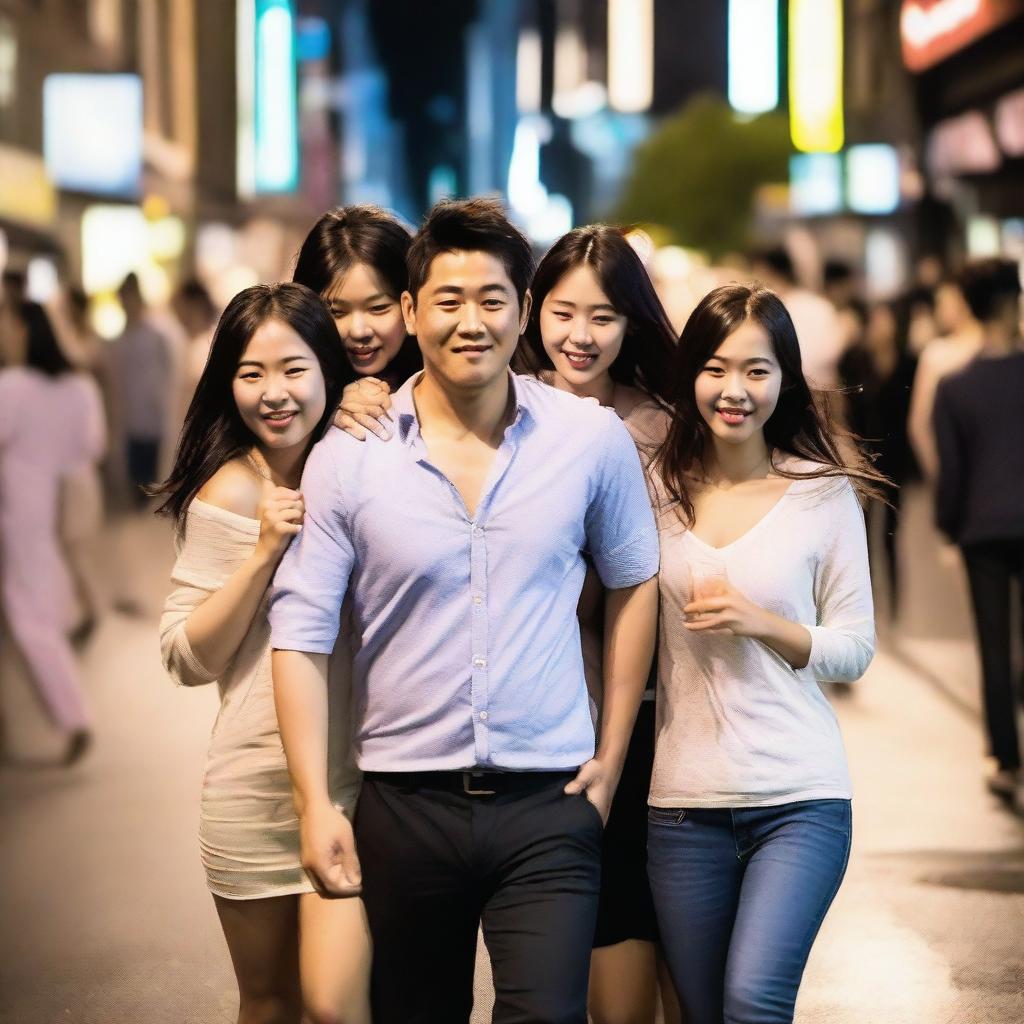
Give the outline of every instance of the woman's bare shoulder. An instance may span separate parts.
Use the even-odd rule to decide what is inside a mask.
[[[197,498],[206,503],[245,517],[255,518],[262,494],[263,484],[262,479],[252,466],[242,457],[231,460],[220,467],[198,492]]]

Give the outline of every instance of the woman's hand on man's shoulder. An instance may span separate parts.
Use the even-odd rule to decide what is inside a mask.
[[[376,378],[364,377],[346,386],[339,406],[334,417],[334,425],[362,442],[366,439],[368,430],[384,440],[389,440],[392,419],[389,411],[391,406],[390,389],[387,383]]]

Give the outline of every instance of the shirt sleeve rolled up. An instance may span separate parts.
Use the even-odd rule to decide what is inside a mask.
[[[301,483],[305,513],[301,531],[293,540],[282,559],[273,579],[270,607],[271,641],[275,649],[327,655],[333,651],[339,629],[340,611],[354,564],[354,549],[349,535],[339,474],[330,446],[330,438],[315,445],[307,461]]]
[[[621,589],[637,585],[655,576],[659,567],[659,547],[657,531],[641,464],[633,439],[614,413],[607,411],[607,427],[601,442],[601,458],[596,485],[586,516],[586,533],[589,550],[602,583],[608,589]]]

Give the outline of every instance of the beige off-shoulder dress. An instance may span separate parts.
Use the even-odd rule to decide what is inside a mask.
[[[237,653],[219,679],[209,672],[194,655],[184,630],[187,618],[211,593],[216,592],[253,552],[259,535],[260,522],[196,499],[189,506],[185,533],[172,574],[173,589],[167,600],[160,626],[162,659],[166,669],[178,684],[190,686],[217,681],[221,702],[211,739],[202,789],[199,833],[201,857],[211,892],[228,899],[255,899],[314,891],[301,867],[299,829],[273,700],[270,635],[266,594]],[[332,800],[352,815],[360,781],[351,746],[351,663],[346,630],[342,629],[330,664],[329,707],[329,787]]]

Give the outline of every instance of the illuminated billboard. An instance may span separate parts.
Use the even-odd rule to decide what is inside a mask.
[[[296,48],[296,28],[293,4],[290,0],[238,0],[236,33],[237,107],[237,185],[240,196],[251,197],[257,193],[290,192],[297,188],[299,177]]]
[[[849,147],[846,156],[846,194],[848,207],[855,212],[866,214],[887,214],[896,211],[900,200],[900,171],[898,154],[890,144],[862,144]]]
[[[730,0],[728,14],[728,96],[730,105],[741,114],[756,114],[776,109],[779,99],[779,79],[778,0]]]
[[[820,215],[836,213],[842,209],[842,173],[841,160],[839,154],[821,153],[797,154],[790,157],[790,207],[793,212],[800,215]]]
[[[134,196],[138,194],[142,167],[143,96],[141,78],[132,74],[61,74],[47,75],[43,90],[44,136],[44,157],[48,176],[55,185],[65,189],[114,196]]]
[[[645,111],[651,105],[653,94],[654,9],[653,0],[608,0],[608,92],[609,104],[614,110],[633,113]]]
[[[903,62],[908,69],[919,72],[935,65],[1024,12],[1024,0],[903,0],[900,15],[900,31]]]
[[[841,149],[844,141],[843,84],[843,0],[789,0],[789,87],[791,136],[794,147],[803,152],[835,153]]]

